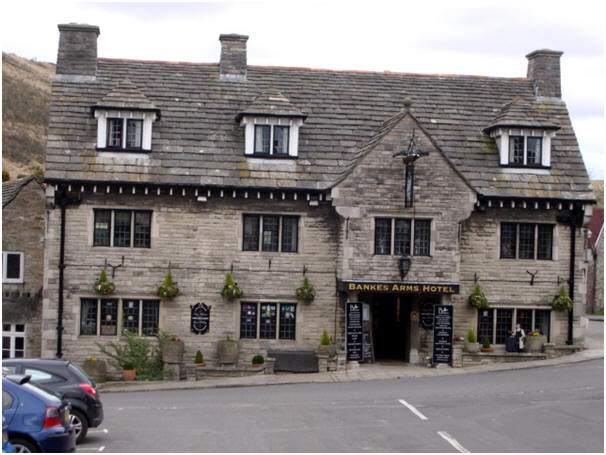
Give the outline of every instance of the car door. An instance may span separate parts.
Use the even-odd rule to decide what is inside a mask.
[[[2,392],[2,413],[5,420],[6,425],[10,425],[15,415],[19,400],[16,396],[7,391],[5,387],[3,387]]]

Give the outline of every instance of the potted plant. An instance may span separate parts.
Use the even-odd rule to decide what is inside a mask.
[[[482,344],[481,351],[484,352],[493,352],[494,350],[495,349],[491,347],[489,338],[488,336],[484,336],[482,339]]]
[[[297,299],[302,301],[306,303],[311,303],[314,299],[316,295],[316,291],[312,285],[309,282],[308,278],[305,275],[302,286],[296,289],[296,295]]]
[[[566,311],[570,312],[573,308],[573,302],[571,298],[567,296],[566,291],[562,284],[559,291],[559,295],[554,298],[552,305],[553,310],[558,311]]]
[[[470,329],[467,334],[467,337],[464,346],[464,350],[469,353],[478,353],[480,349],[479,344],[473,331],[473,330]]]
[[[207,366],[206,365],[204,361],[203,355],[200,350],[197,350],[195,356],[194,362],[196,366],[201,367]]]
[[[157,294],[159,297],[166,298],[171,300],[180,294],[180,289],[177,285],[177,283],[173,281],[172,273],[169,271],[166,276],[164,282],[158,286],[157,290]]]
[[[337,355],[337,348],[335,344],[333,344],[326,330],[324,330],[320,341],[320,345],[318,346],[317,353],[320,355],[325,355],[331,358]]]
[[[184,344],[182,340],[178,337],[172,336],[167,340],[163,341],[161,346],[162,356],[163,361],[167,363],[181,363],[183,359],[184,348]]]
[[[107,274],[105,269],[102,269],[99,278],[95,282],[93,286],[93,290],[100,295],[108,295],[113,293],[115,289],[115,286],[113,282],[108,280]]]
[[[106,371],[107,369],[105,361],[94,357],[87,357],[83,363],[82,368],[94,381],[98,383],[105,382],[106,378]]]
[[[239,345],[238,341],[230,337],[226,337],[226,338],[219,340],[217,349],[218,363],[221,364],[237,364],[239,353]]]
[[[479,284],[476,284],[473,293],[469,296],[468,301],[470,304],[472,306],[479,309],[485,309],[489,308],[488,301],[486,297],[483,293]]]
[[[125,362],[121,362],[122,372],[122,376],[124,381],[131,381],[135,380],[136,376],[136,371],[133,362],[129,361],[123,361]]]
[[[253,367],[257,368],[262,366],[264,363],[264,358],[262,355],[258,354],[254,356],[253,357],[251,362]]]
[[[242,297],[243,293],[241,289],[238,284],[234,282],[232,277],[230,273],[227,273],[225,277],[225,282],[223,287],[221,291],[221,295],[229,300],[230,300]]]
[[[524,339],[524,347],[527,352],[534,352],[538,353],[542,352],[544,343],[546,342],[546,337],[540,334],[540,332],[534,330],[527,333]]]

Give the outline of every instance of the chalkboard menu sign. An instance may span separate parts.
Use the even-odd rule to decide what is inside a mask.
[[[448,364],[451,363],[452,357],[453,318],[453,305],[434,305],[434,336],[433,359],[433,363],[444,363]]]
[[[346,336],[347,358],[348,361],[363,361],[363,336],[362,313],[362,303],[356,302],[346,302]]]
[[[434,323],[434,308],[435,304],[427,302],[422,304],[420,308],[420,317],[419,321],[422,327],[426,329],[433,329]]]
[[[197,334],[202,334],[206,333],[209,329],[210,315],[210,306],[203,303],[197,303],[196,305],[190,306],[191,310],[191,331]]]

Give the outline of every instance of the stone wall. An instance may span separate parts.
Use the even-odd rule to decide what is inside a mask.
[[[3,295],[2,304],[2,319],[5,324],[26,324],[25,349],[25,355],[29,357],[39,357],[41,352],[41,301],[43,277],[44,244],[45,228],[45,204],[44,191],[41,186],[36,180],[32,179],[19,192],[2,210],[2,251],[24,252],[24,283],[12,284],[3,283],[2,290]]]

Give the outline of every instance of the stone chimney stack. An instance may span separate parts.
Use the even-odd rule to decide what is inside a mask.
[[[58,25],[60,33],[58,54],[57,59],[56,74],[61,77],[67,77],[75,81],[81,80],[85,81],[95,77],[97,70],[97,39],[100,32],[99,27],[90,25],[69,23]]]
[[[563,52],[544,49],[532,52],[525,57],[528,59],[528,66],[527,77],[533,81],[535,94],[537,96],[561,98],[561,85],[560,62],[560,58]]]
[[[219,69],[220,71],[220,78],[226,80],[245,80],[247,72],[247,55],[246,44],[249,36],[233,34],[222,34],[219,38],[221,45],[221,52]]]

